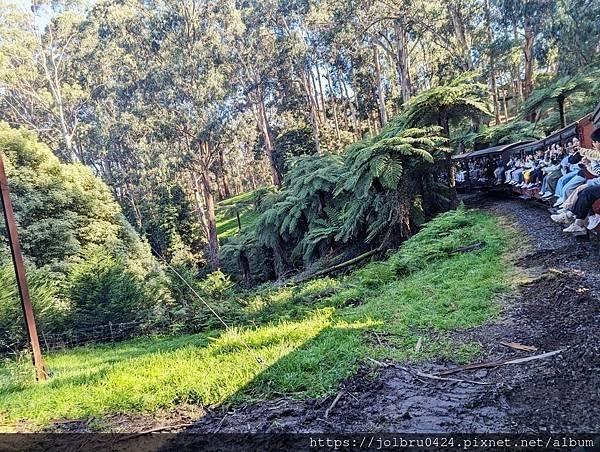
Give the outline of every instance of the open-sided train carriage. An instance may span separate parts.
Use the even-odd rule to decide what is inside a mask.
[[[512,157],[524,157],[546,149],[555,144],[563,146],[577,138],[580,142],[581,147],[591,158],[593,153],[591,136],[592,132],[596,127],[600,127],[600,103],[593,112],[544,138],[537,141],[520,142],[495,146],[453,156],[453,160],[457,167],[457,186],[465,190],[498,188],[491,168],[500,158],[505,164]],[[539,188],[521,188],[513,186],[502,186],[502,190],[510,190],[523,197],[539,198]],[[470,170],[475,163],[480,163],[489,162],[491,167],[484,171],[483,177],[472,177]],[[600,158],[599,155],[592,158]]]

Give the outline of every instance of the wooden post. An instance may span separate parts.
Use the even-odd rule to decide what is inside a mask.
[[[0,195],[8,237],[10,247],[14,266],[18,288],[23,310],[28,338],[33,352],[33,361],[36,371],[36,376],[37,380],[47,380],[47,373],[43,361],[40,347],[33,310],[28,289],[25,270],[12,204],[10,200],[7,176],[5,171],[1,151],[0,154]]]

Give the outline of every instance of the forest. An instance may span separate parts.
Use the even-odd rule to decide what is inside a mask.
[[[446,340],[433,340],[410,354],[420,336],[410,332],[409,324],[440,331],[479,324],[496,312],[490,300],[508,285],[497,282],[511,271],[502,265],[503,245],[511,241],[496,221],[459,205],[451,156],[499,144],[542,138],[593,111],[600,91],[600,2],[593,0],[220,0],[0,0],[0,150],[5,160],[42,346],[49,350],[130,338],[189,337],[193,345],[212,340],[207,334],[222,330],[212,349],[261,340],[243,328],[261,328],[266,344],[299,321],[298,344],[315,337],[317,331],[337,325],[317,348],[322,352],[334,343],[330,358],[345,361],[326,375],[322,388],[310,374],[309,356],[290,367],[305,365],[304,381],[287,381],[285,372],[271,371],[284,391],[321,395],[356,368],[360,338],[353,332],[381,319],[394,320],[392,297],[377,302],[378,289],[416,294],[418,285],[445,274],[461,279],[447,260],[474,268],[464,288],[450,287],[427,312],[415,302],[407,305],[411,320],[393,324],[407,349],[392,357],[451,356]],[[27,343],[4,223],[0,225],[0,355],[18,359],[6,372],[21,375],[0,391],[0,421],[28,416],[18,405],[39,390],[14,398],[14,387],[21,385]],[[175,399],[215,405],[258,374],[251,368],[233,387],[181,387],[152,401],[87,398],[78,409],[60,405],[67,394],[55,394],[59,415],[67,417],[170,406]],[[483,255],[452,257],[458,248],[485,240]],[[168,339],[163,352],[178,354],[179,339]],[[272,364],[286,354],[274,346],[265,359]],[[358,308],[366,318],[346,312],[362,300],[372,300]],[[48,422],[54,413],[40,410],[35,421]],[[458,353],[465,359],[475,353],[468,345]],[[278,390],[259,384],[261,395]],[[54,357],[56,368],[71,366]],[[446,318],[450,304],[458,315]]]

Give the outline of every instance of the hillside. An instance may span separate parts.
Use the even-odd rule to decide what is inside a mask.
[[[5,363],[1,370],[0,408],[5,429],[38,428],[60,419],[95,418],[95,428],[103,428],[103,418],[118,413],[151,413],[188,404],[204,407],[217,404],[235,405],[243,401],[269,399],[285,395],[297,398],[317,397],[333,393],[341,381],[355,372],[360,364],[383,359],[418,361],[442,356],[455,363],[472,359],[479,351],[476,343],[453,340],[449,333],[454,330],[479,325],[494,317],[498,311],[494,296],[509,288],[511,270],[504,256],[511,246],[506,230],[492,217],[463,209],[438,217],[385,261],[369,264],[345,277],[316,279],[297,286],[265,286],[259,290],[233,295],[223,302],[238,312],[239,323],[232,329],[176,337],[150,338],[104,346],[86,347],[50,354],[47,360],[53,376],[49,383],[36,384],[25,359],[18,365]],[[463,253],[458,250],[475,243],[486,243],[482,248]]]
[[[232,197],[219,202],[216,209],[217,221],[216,223],[218,236],[220,241],[235,235],[242,230],[248,229],[252,229],[255,225],[259,215],[256,211],[253,200],[254,197],[257,192],[255,189]]]

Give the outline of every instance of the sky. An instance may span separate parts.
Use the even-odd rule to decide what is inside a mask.
[[[44,6],[37,11],[36,18],[36,24],[39,30],[43,31],[50,20],[53,13],[52,9],[48,6]],[[32,0],[5,0],[6,3],[15,5],[20,10],[28,12],[32,11]]]

